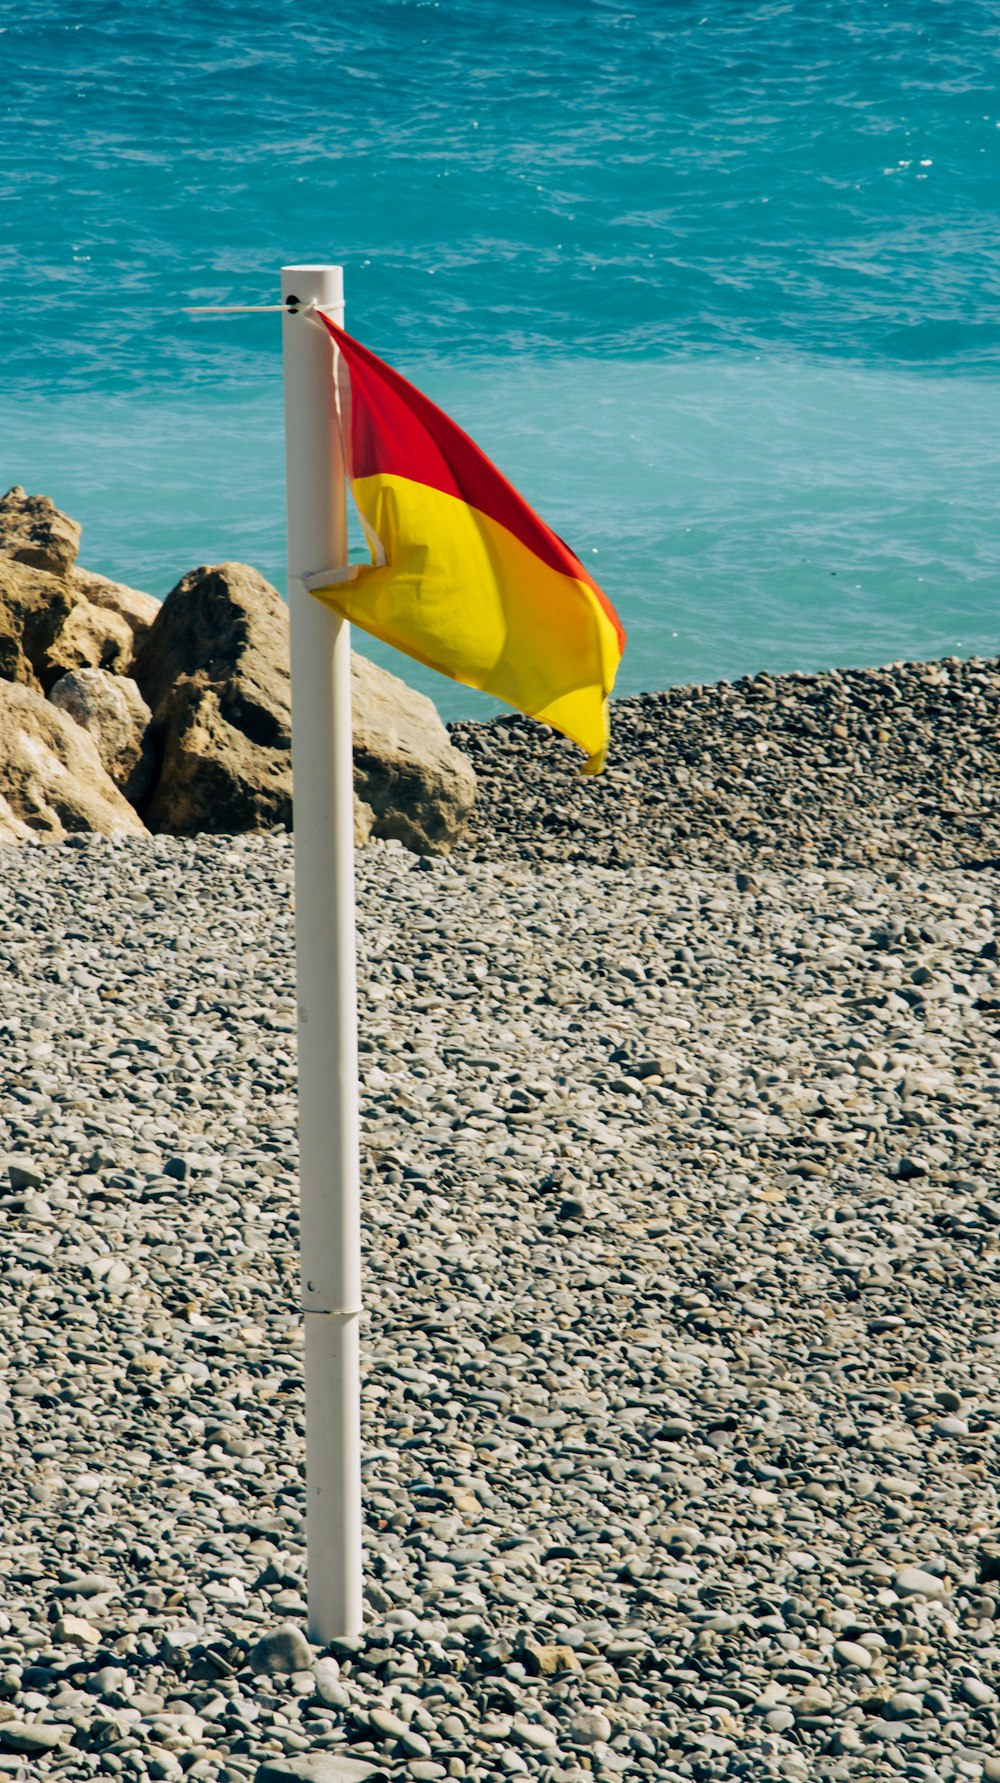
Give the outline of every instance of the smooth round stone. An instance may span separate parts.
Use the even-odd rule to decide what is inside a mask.
[[[917,1718],[922,1715],[924,1706],[922,1698],[910,1692],[898,1691],[885,1703],[883,1714],[887,1720],[902,1721]]]
[[[376,1706],[369,1711],[368,1718],[371,1726],[383,1737],[401,1739],[409,1736],[410,1731],[406,1722],[386,1707]]]
[[[834,1701],[833,1693],[824,1686],[817,1683],[809,1685],[794,1702],[796,1716],[813,1716],[819,1714],[825,1714],[832,1708]]]
[[[321,1685],[317,1682],[316,1693],[324,1704],[330,1707],[345,1710],[350,1709],[353,1700],[349,1688],[343,1683],[329,1679]]]
[[[0,1726],[0,1742],[11,1751],[28,1755],[39,1755],[55,1750],[63,1741],[63,1728],[59,1724],[35,1722],[27,1723],[9,1719]]]
[[[102,1667],[87,1680],[87,1688],[99,1696],[106,1696],[119,1691],[128,1675],[124,1667],[109,1665]]]
[[[311,1647],[300,1630],[293,1625],[285,1625],[261,1637],[251,1651],[249,1662],[254,1673],[281,1674],[291,1674],[311,1669],[313,1658]]]
[[[149,1748],[146,1755],[146,1766],[148,1774],[158,1783],[177,1783],[183,1775],[183,1768],[177,1755],[168,1748],[154,1745]]]
[[[840,1665],[866,1671],[871,1668],[873,1661],[872,1653],[868,1648],[855,1641],[842,1640],[835,1643],[834,1653]]]
[[[558,1737],[555,1731],[537,1723],[513,1721],[511,1728],[511,1736],[521,1744],[538,1751],[546,1751],[554,1749],[558,1743]]]
[[[975,1675],[967,1674],[960,1677],[955,1688],[957,1695],[967,1702],[977,1707],[989,1705],[996,1700],[996,1691],[984,1681]]]
[[[581,1711],[572,1717],[568,1725],[568,1735],[574,1743],[586,1745],[610,1741],[612,1730],[611,1721],[600,1711]]]
[[[893,1579],[893,1587],[899,1595],[906,1597],[910,1596],[927,1598],[932,1600],[945,1598],[947,1591],[947,1587],[944,1581],[936,1575],[916,1565],[907,1565],[897,1571]]]
[[[764,1721],[769,1730],[776,1733],[782,1733],[794,1726],[796,1718],[795,1714],[790,1708],[783,1706],[776,1706],[765,1714]]]
[[[387,1775],[379,1763],[345,1754],[330,1752],[306,1752],[301,1755],[270,1756],[262,1761],[255,1771],[241,1770],[237,1774],[241,1779],[253,1776],[253,1783],[370,1783]]]
[[[323,1656],[315,1662],[312,1668],[312,1675],[317,1693],[323,1701],[329,1700],[326,1695],[328,1689],[339,1693],[332,1699],[339,1704],[340,1698],[339,1694],[344,1688],[341,1682],[341,1670],[338,1661],[331,1656]]]

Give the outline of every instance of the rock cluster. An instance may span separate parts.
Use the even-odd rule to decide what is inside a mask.
[[[0,502],[0,835],[11,841],[31,832],[55,839],[90,830],[109,835],[138,828],[166,834],[239,833],[291,825],[293,808],[287,611],[276,590],[247,565],[231,564],[194,570],[182,579],[163,602],[75,566],[81,529],[46,500],[14,487]],[[471,767],[450,743],[431,703],[373,665],[354,657],[356,839],[396,838],[418,852],[447,853],[461,835],[476,796]],[[53,705],[89,735],[93,749],[53,752],[52,739],[64,736]],[[26,776],[23,763],[45,758],[37,773]],[[49,797],[48,783],[55,773],[61,797]],[[76,792],[76,759],[85,778]]]
[[[0,1535],[0,1749],[6,1774],[80,1782],[95,1776],[222,1783],[650,1780],[654,1783],[1000,1778],[1000,1525],[994,1457],[1000,1425],[1000,1136],[1000,871],[893,868],[710,870],[416,858],[394,843],[362,850],[358,870],[365,1257],[363,1431],[368,1617],[363,1638],[320,1652],[306,1641],[290,838],[76,838],[69,848],[24,847],[0,889],[1,1328],[8,1367],[0,1400],[5,1519]]]
[[[524,719],[454,724],[450,734],[475,767],[480,791],[467,845],[483,860],[514,854],[525,860],[744,868],[758,862],[778,865],[975,867],[1000,859],[1000,781],[996,739],[1000,717],[1000,660],[948,660],[808,675],[760,676],[700,687],[681,687],[613,701],[610,764],[598,779],[578,775],[579,751]]]

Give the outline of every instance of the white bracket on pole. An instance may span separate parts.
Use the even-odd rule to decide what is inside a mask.
[[[319,564],[347,566],[345,472],[334,406],[331,340],[305,312],[315,304],[343,322],[342,269],[331,265],[283,268],[282,289],[294,803],[302,1288],[305,1323],[307,1540],[310,1638],[319,1643],[360,1634],[363,1620],[359,1357],[360,1285],[360,1195],[350,642],[349,625],[309,593],[302,578]]]

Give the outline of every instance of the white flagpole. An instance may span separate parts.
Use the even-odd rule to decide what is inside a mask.
[[[360,1195],[350,647],[350,626],[307,592],[302,576],[347,565],[345,474],[334,409],[331,340],[314,320],[287,307],[289,298],[316,303],[343,322],[342,268],[331,265],[282,268],[288,558],[292,688],[302,1287],[305,1328],[308,1588],[310,1638],[317,1643],[360,1634],[363,1618],[359,1347],[360,1297]]]

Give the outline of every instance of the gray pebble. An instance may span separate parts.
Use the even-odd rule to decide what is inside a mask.
[[[908,1565],[901,1568],[895,1575],[893,1581],[894,1587],[901,1596],[912,1596],[930,1599],[942,1599],[947,1593],[946,1581],[934,1574],[916,1565]]]
[[[605,1715],[595,1710],[578,1713],[570,1721],[568,1727],[569,1736],[574,1743],[588,1745],[609,1740],[612,1732],[611,1723]]]
[[[261,1637],[251,1650],[249,1663],[256,1674],[288,1674],[308,1670],[311,1666],[313,1657],[311,1648],[301,1631],[292,1625],[284,1625]]]
[[[280,1757],[268,1758],[258,1765],[253,1774],[254,1783],[389,1783],[389,1773],[374,1763],[344,1755],[323,1752],[305,1754],[300,1757]]]

